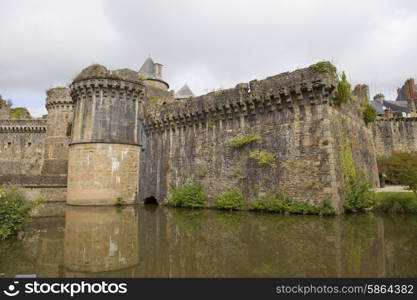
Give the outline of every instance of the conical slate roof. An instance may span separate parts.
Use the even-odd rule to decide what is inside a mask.
[[[194,95],[190,88],[189,88],[187,84],[185,84],[175,95],[175,99],[182,99],[192,97],[194,97]]]
[[[155,79],[155,65],[151,57],[149,57],[144,63],[138,72],[142,75],[148,78],[149,79]]]

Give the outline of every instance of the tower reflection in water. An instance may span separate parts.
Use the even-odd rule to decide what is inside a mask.
[[[121,208],[109,207],[89,207],[67,206],[65,220],[64,253],[64,277],[134,277],[136,274],[136,268],[139,262],[138,239],[138,217],[137,210],[134,206],[129,206]]]

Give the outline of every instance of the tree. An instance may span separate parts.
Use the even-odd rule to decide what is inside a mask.
[[[363,118],[366,124],[368,124],[375,121],[377,117],[377,113],[374,107],[370,104],[368,100],[367,99],[367,103],[363,106]]]
[[[417,195],[417,152],[397,152],[392,153],[389,157],[380,158],[378,161],[380,172],[384,173],[391,182],[402,185],[406,186]]]
[[[349,100],[351,96],[351,92],[350,88],[351,88],[350,84],[346,77],[346,73],[344,72],[343,71],[341,79],[337,85],[337,89],[334,101],[337,106],[339,106],[345,103]]]

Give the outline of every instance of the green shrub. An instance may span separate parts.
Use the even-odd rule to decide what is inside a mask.
[[[18,107],[13,109],[12,110],[10,115],[10,119],[15,120],[20,119],[26,111],[26,109],[22,107]]]
[[[374,210],[376,211],[394,213],[412,213],[417,214],[417,198],[415,194],[408,192],[378,192],[380,193],[375,193],[374,198],[375,205],[374,206]]]
[[[385,174],[390,182],[406,186],[417,195],[417,152],[399,152],[397,151],[392,153],[390,157],[382,157],[378,159],[378,167],[381,173]]]
[[[117,196],[115,205],[117,206],[121,206],[125,204],[125,202],[123,198],[124,197],[118,197]]]
[[[237,210],[241,208],[243,204],[243,196],[240,190],[236,189],[230,189],[230,190],[223,193],[216,198],[214,205],[214,207],[221,209],[230,210]]]
[[[206,200],[206,196],[203,190],[201,183],[191,180],[190,182],[180,185],[173,189],[171,196],[168,201],[167,204],[171,206],[196,208],[204,206]]]
[[[230,142],[230,146],[234,148],[241,148],[245,146],[246,145],[254,143],[258,143],[261,141],[261,137],[258,135],[251,134],[247,134],[247,135],[240,136],[235,138]]]
[[[16,234],[20,229],[22,225],[29,213],[30,207],[24,199],[23,194],[19,190],[15,189],[6,189],[0,188],[0,240],[4,240],[10,236]]]
[[[347,212],[358,212],[364,209],[369,208],[373,205],[373,192],[370,188],[370,185],[368,181],[362,178],[362,176],[357,176],[345,186],[345,198],[344,207]]]
[[[273,162],[275,158],[275,154],[269,152],[257,150],[255,151],[250,152],[249,157],[256,160],[259,164],[264,165],[268,165],[272,167],[276,166],[275,165]]]
[[[351,86],[347,79],[345,72],[343,72],[341,76],[341,79],[338,84],[336,93],[334,101],[335,105],[339,106],[347,102],[351,97]]]
[[[269,192],[268,194],[261,198],[254,201],[249,210],[257,211],[272,212],[278,213],[301,214],[324,215],[335,215],[335,209],[328,203],[330,202],[325,201],[322,206],[316,206],[306,202],[302,202],[294,201],[288,197],[285,193],[281,192]]]
[[[343,183],[342,189],[345,196],[344,207],[347,212],[357,212],[372,206],[372,199],[373,193],[370,189],[370,183],[366,180],[364,175],[358,172],[354,164],[353,155],[351,146],[346,141],[341,143],[339,151],[340,160]]]
[[[319,73],[330,71],[336,72],[337,70],[336,68],[331,62],[327,61],[321,61],[317,63],[309,66],[309,69],[315,72],[321,72]]]
[[[377,113],[374,107],[367,101],[367,102],[362,108],[362,110],[363,118],[366,124],[368,124],[375,121],[377,117]]]

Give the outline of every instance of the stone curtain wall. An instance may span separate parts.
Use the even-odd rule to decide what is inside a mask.
[[[341,196],[340,200],[337,204],[333,203],[336,208],[341,210],[343,205],[343,177],[348,171],[343,169],[342,153],[351,153],[357,176],[366,179],[373,187],[379,187],[379,180],[373,136],[371,125],[366,126],[363,120],[359,103],[349,102],[340,109],[329,108],[328,123],[330,127],[330,141],[329,150],[330,164],[335,165],[335,178],[332,174],[332,188],[336,188],[335,193]]]
[[[376,121],[372,127],[374,136],[377,156],[390,155],[392,151],[417,151],[417,118],[398,118],[400,119],[382,120]]]
[[[46,120],[0,120],[0,175],[9,174],[24,174],[29,175],[40,174],[42,166],[43,160],[44,143],[46,128]]]
[[[281,189],[294,199],[319,205],[325,200],[332,200],[336,208],[341,207],[338,187],[341,183],[335,151],[334,122],[339,122],[337,116],[338,112],[330,106],[337,82],[337,75],[331,72],[317,73],[306,68],[290,73],[285,73],[259,81],[252,81],[248,84],[238,84],[236,88],[215,92],[189,100],[148,109],[145,123],[146,141],[142,148],[140,175],[140,200],[153,196],[162,202],[176,185],[184,183],[187,179],[193,177],[201,180],[211,201],[222,191],[235,187],[241,189],[247,201],[256,198],[275,188]],[[235,138],[245,134],[254,134],[261,137],[261,141],[238,149],[231,147],[230,142]],[[249,155],[254,151],[261,151],[273,154],[275,158],[268,164],[261,164]],[[376,172],[376,163],[363,166],[372,169],[365,171]],[[358,151],[355,157],[359,159],[363,153]]]

